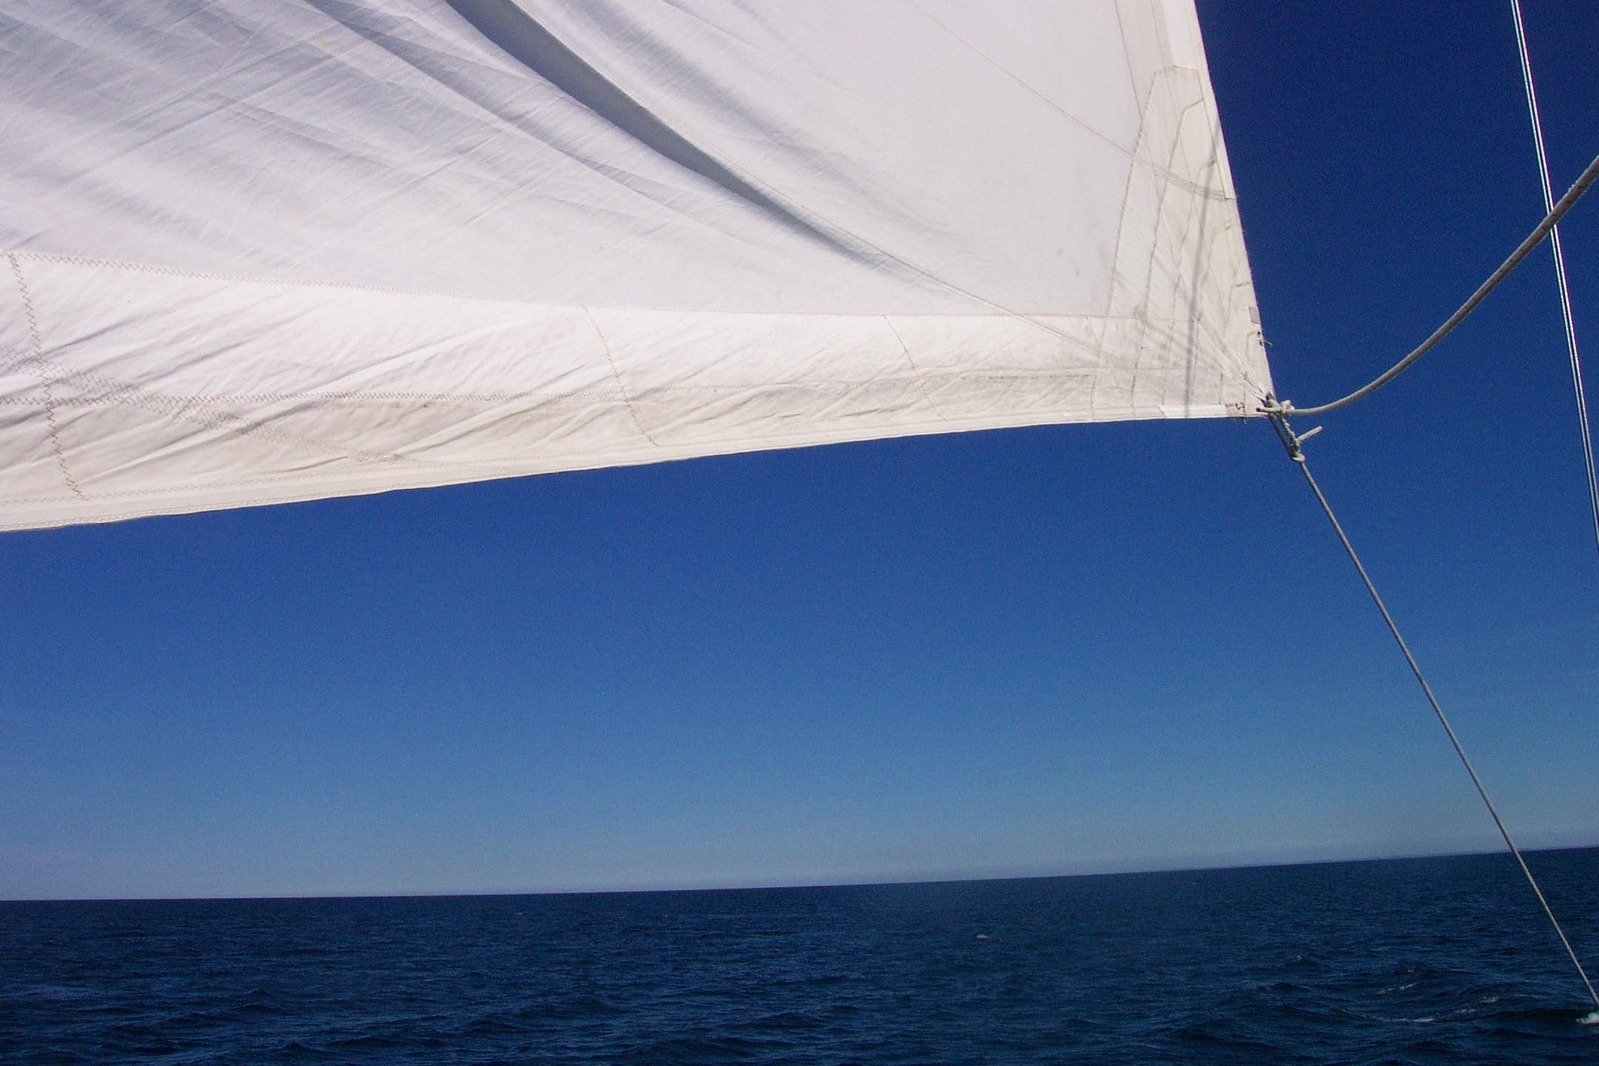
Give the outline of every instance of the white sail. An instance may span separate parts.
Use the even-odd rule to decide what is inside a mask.
[[[1029,424],[1250,413],[1270,387],[1235,200],[1190,0],[369,0],[146,0],[125,4],[22,0],[0,11],[0,528],[52,526],[796,445]]]

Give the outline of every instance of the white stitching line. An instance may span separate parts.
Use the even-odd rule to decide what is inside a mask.
[[[571,472],[609,466],[649,464],[660,460],[660,456],[642,448],[617,461],[615,456],[590,453],[562,456],[558,467],[531,470],[512,461],[455,461],[432,465],[451,472],[469,472],[469,476],[455,480],[435,482],[406,481],[361,490],[357,495],[458,484],[506,477],[539,476],[545,473]],[[779,450],[877,438],[798,435],[780,438],[724,438],[713,443],[713,450],[687,452],[690,457],[735,454],[758,442],[760,450]],[[192,492],[226,491],[241,486],[266,485],[294,482],[309,487],[347,482],[348,473],[317,476],[298,472],[270,477],[231,481],[189,487]],[[952,421],[963,431],[990,427],[962,419],[907,422],[898,427],[909,433],[943,433]],[[97,493],[85,502],[91,509],[105,501],[157,496],[173,491],[165,488]],[[186,513],[162,509],[160,500],[154,500],[154,507],[108,515],[96,509],[94,522],[161,514]],[[1158,407],[1113,408],[1103,421],[1157,418]],[[228,509],[273,503],[329,498],[325,496],[271,496],[226,503]],[[7,504],[59,503],[66,498],[59,496],[3,497]],[[1042,422],[1006,422],[1007,427],[1046,424],[1081,424],[1094,420],[1081,417],[1061,417]],[[669,458],[678,458],[682,449],[672,448]],[[1060,413],[1046,406],[1042,412]]]
[[[164,415],[174,414],[173,405],[201,408],[210,406],[263,405],[304,401],[330,401],[347,407],[378,406],[412,403],[466,406],[488,406],[530,401],[541,404],[615,397],[614,389],[589,388],[567,392],[526,392],[495,394],[326,393],[313,391],[289,394],[227,394],[208,396],[183,396],[148,390],[82,371],[62,368],[60,376],[99,386],[105,394],[55,399],[54,407],[142,407]],[[650,387],[640,398],[666,394],[733,394],[784,389],[842,392],[875,386],[937,381],[1050,381],[1093,372],[1092,363],[1074,367],[1001,371],[919,371],[911,375],[894,375],[855,379],[806,379],[750,382],[739,384],[663,385]],[[0,395],[0,405],[43,407],[46,401],[11,395]]]
[[[429,469],[445,471],[501,471],[505,473],[485,476],[518,476],[527,472],[517,460],[425,460],[404,456],[393,456],[386,453],[369,453],[374,459],[396,458],[411,464],[408,469]],[[313,485],[326,481],[339,482],[349,477],[349,471],[343,471],[325,476],[307,475],[304,470],[261,478],[235,479],[210,484],[203,487],[226,489],[255,485],[267,485],[291,482]],[[170,486],[154,489],[144,489],[97,492],[84,502],[92,503],[113,499],[158,496],[172,492]],[[1015,381],[1060,380],[1064,377],[1057,373],[1025,374],[983,374],[982,380],[996,383]],[[970,419],[951,419],[940,414],[934,422],[918,421],[905,423],[906,427],[953,425],[975,429]],[[29,496],[25,497],[4,497],[5,502],[15,504],[60,501],[64,496]],[[787,438],[729,438],[736,441],[764,440],[769,447],[797,446]],[[574,460],[583,464],[594,458],[597,465],[616,465],[599,461],[601,456],[582,453]],[[636,458],[628,461],[648,462],[656,458],[647,450],[639,450]],[[800,434],[791,439],[801,445],[816,442],[809,434]],[[1117,408],[1111,418],[1133,417],[1125,413],[1136,408]],[[287,436],[271,430],[257,429],[258,433],[269,438]],[[287,443],[315,446],[316,442],[307,442],[288,437]],[[199,416],[194,412],[186,412],[179,416],[195,421]],[[1046,402],[1039,410],[1049,411],[1058,410]],[[362,461],[360,456],[345,452],[346,457]],[[784,383],[766,388],[792,388]],[[1066,422],[1085,421],[1080,418],[1069,418]],[[573,457],[563,456],[561,462],[571,461]],[[402,468],[390,465],[389,470]]]
[[[147,390],[115,379],[39,359],[39,366],[57,371],[57,381],[71,381],[81,389],[86,385],[103,390],[107,395],[96,397],[85,396],[55,406],[120,407],[142,409],[172,420],[188,421],[213,430],[220,430],[240,435],[256,436],[317,454],[332,455],[358,462],[405,462],[428,466],[445,465],[394,453],[366,451],[295,435],[259,422],[253,423],[243,416],[230,411],[210,412],[195,409],[204,406],[204,401]]]
[[[618,393],[625,404],[631,419],[639,433],[654,447],[661,448],[660,444],[646,429],[640,419],[632,398],[623,382],[608,341],[590,309],[585,305],[582,309],[597,337],[606,355]]]
[[[1140,158],[1136,145],[1130,150],[1112,137],[1069,110],[950,27],[918,3],[911,5],[946,33],[1047,106],[1101,143],[1125,157],[1133,168],[1143,165],[1151,169],[1163,181],[1179,185],[1192,194],[1213,199],[1227,199],[1226,195],[1184,178],[1171,169],[1162,169],[1152,160]],[[1125,30],[1122,24],[1121,9],[1116,9],[1118,29],[1122,36],[1124,58],[1127,54]]]
[[[16,254],[8,252],[7,256],[15,279],[27,322],[32,350],[32,361],[39,380],[44,399],[45,416],[52,449],[63,478],[75,496],[80,499],[88,499],[69,467],[60,438],[51,378],[47,372],[43,354],[42,335],[34,303]]]
[[[895,337],[901,348],[915,380],[935,416],[944,421],[948,420],[929,388],[928,377],[917,365],[902,335],[889,316],[884,314],[883,320]]]
[[[1158,322],[1176,325],[1177,320],[1169,314],[1153,320],[1147,316],[1153,294],[1156,253],[1162,249],[1157,243],[1145,265],[1142,295],[1145,314],[1139,323],[1139,340],[1135,348],[1127,392],[1130,399],[1135,397],[1139,378],[1143,371],[1152,326]],[[1157,93],[1169,93],[1176,102],[1182,86],[1173,87],[1174,76],[1194,74],[1187,68],[1167,66],[1157,72],[1151,85],[1150,96],[1151,107]],[[1179,107],[1171,132],[1171,140],[1167,150],[1168,167],[1184,148],[1182,133],[1186,117],[1191,110],[1202,103],[1202,97]],[[1167,183],[1161,185],[1155,200],[1157,232],[1165,231],[1164,223],[1172,186]],[[1170,249],[1180,257],[1190,229],[1185,219],[1184,229]],[[1170,334],[1162,333],[1162,352],[1168,351]],[[1163,288],[1162,295],[1168,295]]]
[[[125,270],[166,276],[259,285],[356,292],[395,296],[428,297],[481,303],[566,310],[598,310],[603,312],[684,313],[683,307],[619,304],[615,305],[563,303],[545,300],[377,285],[319,279],[304,279],[186,269],[163,265],[25,250],[10,250],[5,254],[38,261],[98,269]],[[902,319],[937,318],[996,318],[1019,319],[1051,333],[1054,329],[1036,319],[1088,317],[1051,311],[1014,311],[989,302],[991,312],[895,312]],[[878,318],[881,311],[818,311],[707,307],[688,309],[695,313],[736,316],[768,316],[788,318]],[[958,295],[973,296],[960,289]]]

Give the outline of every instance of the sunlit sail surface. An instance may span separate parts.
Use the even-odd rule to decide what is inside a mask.
[[[1249,414],[1270,388],[1230,176],[1192,4],[1186,0],[1023,2],[788,0],[581,0],[214,0],[104,4],[33,0],[0,13],[0,528],[62,525],[837,441],[1043,423]]]

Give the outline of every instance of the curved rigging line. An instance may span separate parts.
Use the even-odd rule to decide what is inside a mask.
[[[1286,401],[1276,402],[1266,398],[1257,411],[1268,415],[1292,412],[1299,415],[1317,415],[1340,409],[1373,393],[1401,374],[1438,344],[1481,304],[1484,299],[1549,235],[1559,221],[1599,178],[1599,157],[1597,155],[1546,216],[1488,279],[1441,325],[1423,342],[1387,371],[1365,386],[1341,398],[1322,405],[1300,408]]]

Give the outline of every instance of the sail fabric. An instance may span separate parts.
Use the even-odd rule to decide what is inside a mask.
[[[1236,203],[1191,0],[141,0],[136,5],[20,0],[0,10],[0,528],[45,527],[819,443],[1045,423],[1251,414],[1270,387]]]

